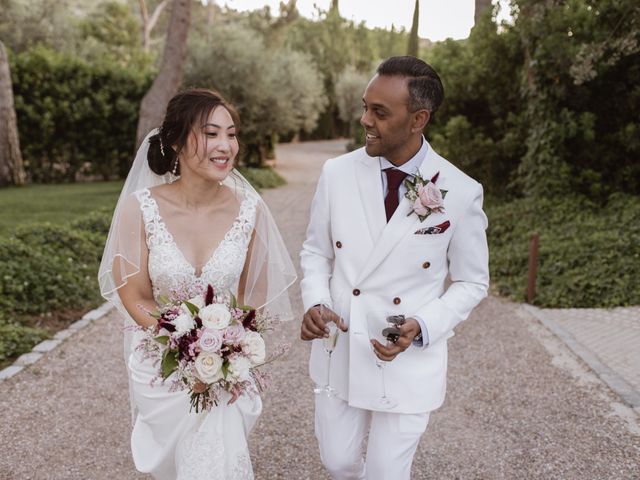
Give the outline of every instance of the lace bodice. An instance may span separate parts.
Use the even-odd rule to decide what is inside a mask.
[[[200,275],[196,275],[196,270],[187,260],[179,248],[160,215],[158,205],[147,188],[134,193],[140,204],[144,223],[147,247],[149,251],[148,268],[153,290],[154,297],[157,301],[161,295],[173,300],[185,300],[203,292],[208,284],[212,284],[219,299],[228,298],[229,293],[237,294],[238,284],[245,262],[248,247],[255,223],[257,199],[247,195],[241,203],[238,216],[202,269]]]

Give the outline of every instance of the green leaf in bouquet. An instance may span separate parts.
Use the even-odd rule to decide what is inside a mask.
[[[238,307],[245,313],[255,309],[253,307],[248,305]]]
[[[230,307],[233,308],[237,308],[237,299],[233,293],[230,293]]]
[[[227,379],[226,378],[228,374],[229,368],[229,363],[226,361],[225,360],[221,368],[223,376],[223,378]]]
[[[164,295],[162,295],[158,297],[158,303],[161,305],[166,305],[171,303],[170,299],[166,296]]]
[[[158,320],[161,318],[161,314],[158,312],[149,312],[149,315]]]
[[[184,304],[192,315],[197,315],[199,312],[199,308],[195,305],[187,301],[185,301]]]
[[[164,345],[167,345],[169,340],[169,336],[158,336],[153,339],[156,341]]]
[[[176,369],[178,365],[177,352],[167,349],[163,354],[161,365],[162,377],[164,379],[168,378]]]

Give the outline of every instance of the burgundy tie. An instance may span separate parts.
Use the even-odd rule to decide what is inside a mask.
[[[387,185],[388,191],[384,201],[387,223],[390,220],[399,204],[399,188],[407,174],[399,170],[393,168],[389,168],[384,170],[387,177]]]

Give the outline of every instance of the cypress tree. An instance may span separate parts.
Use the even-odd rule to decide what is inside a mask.
[[[418,38],[419,16],[419,0],[415,0],[415,7],[413,16],[413,20],[410,35],[408,41],[407,54],[418,58]]]

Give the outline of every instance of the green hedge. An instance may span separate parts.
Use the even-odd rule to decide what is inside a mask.
[[[11,69],[20,140],[27,173],[33,182],[75,181],[79,175],[94,175],[107,179],[126,175],[134,150],[139,105],[152,80],[148,72],[125,68],[107,59],[95,64],[87,62],[69,54],[58,53],[41,45],[11,58]]]
[[[287,184],[283,177],[279,175],[276,171],[268,167],[261,167],[257,168],[251,167],[240,167],[239,171],[255,189],[259,190],[263,189],[274,188]]]
[[[536,232],[540,234],[537,292],[534,304],[544,307],[609,307],[640,304],[640,197],[616,193],[604,206],[594,203],[583,197],[550,198],[537,202],[525,199],[504,203],[488,203],[486,210],[489,220],[490,263],[493,289],[518,301],[524,301],[527,276],[528,252],[531,233]]]
[[[27,327],[13,323],[8,323],[0,318],[0,368],[9,360],[23,353],[29,352],[34,345],[47,338],[47,333],[40,329]]]
[[[0,239],[0,363],[27,351],[48,335],[45,330],[31,327],[34,317],[52,312],[83,311],[98,305],[101,300],[96,279],[98,267],[110,221],[110,212],[102,211],[89,214],[67,225],[36,224],[17,227],[10,237]]]

